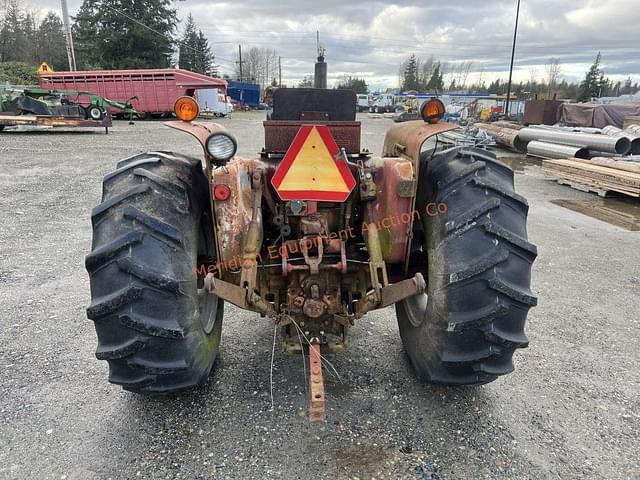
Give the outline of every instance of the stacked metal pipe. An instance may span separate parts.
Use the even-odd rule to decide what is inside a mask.
[[[612,137],[623,137],[628,139],[631,143],[630,152],[635,155],[640,153],[640,134],[633,132],[629,130],[623,130],[614,126],[609,125],[602,129],[602,134]],[[640,126],[638,130],[640,133]]]
[[[630,124],[625,130],[633,134],[640,135],[640,125],[636,124]]]
[[[594,151],[601,155],[610,155],[615,156],[630,154],[640,154],[640,125],[632,125],[624,130],[611,126],[604,129],[590,129],[586,131],[575,131],[568,127],[542,126],[537,126],[521,128],[509,122],[497,122],[490,124],[479,123],[474,126],[484,130],[496,139],[497,143],[517,151],[547,158],[589,158]]]
[[[519,140],[524,142],[539,141],[553,144],[568,145],[576,147],[580,147],[605,152],[615,153],[623,155],[628,153],[631,148],[631,141],[625,137],[610,137],[606,135],[581,133],[551,130],[535,128],[523,128],[517,132]]]
[[[530,141],[527,145],[527,153],[531,155],[538,156],[545,158],[564,159],[572,157],[584,159],[588,159],[590,155],[589,150],[586,148],[536,141]]]

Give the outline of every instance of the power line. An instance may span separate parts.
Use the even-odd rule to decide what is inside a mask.
[[[104,3],[101,4],[104,6],[118,14],[123,16],[154,33],[168,40],[172,43],[177,42],[172,37],[152,28],[140,21],[119,10]],[[206,53],[202,50],[193,47],[185,43],[179,42],[180,49],[181,48],[185,47],[197,53],[201,54]],[[224,62],[233,64],[234,61],[213,55],[213,63],[216,64],[218,60],[222,60]]]
[[[507,86],[507,92],[505,108],[505,114],[508,120],[509,116],[509,110],[510,98],[512,83],[513,68],[515,55],[516,44],[518,25],[519,16],[520,8],[520,0],[517,0],[515,23],[513,39],[513,44],[512,48],[510,65],[508,85]]]
[[[388,46],[390,42],[397,42],[399,47],[415,47],[419,39],[405,39],[381,37],[376,36],[375,39],[364,41],[358,41],[360,37],[354,38],[354,36],[326,33],[324,37],[343,39],[350,44],[365,45],[369,46],[373,45]],[[286,35],[306,35],[310,37],[306,40],[308,43],[315,42],[315,32],[279,32],[255,31],[258,33],[262,32],[268,35],[257,35],[250,33],[253,31],[245,31],[237,33],[221,33],[216,31],[215,37],[251,38],[262,37],[268,38],[273,41],[275,37]],[[446,50],[457,49],[466,50],[470,47],[503,48],[507,49],[511,47],[511,43],[500,43],[492,42],[472,43],[465,40],[463,45],[460,43],[430,45],[428,49],[441,50]],[[527,44],[527,49],[534,49],[555,50],[567,48],[598,48],[602,49],[602,45],[579,43],[581,44],[571,43],[560,44],[556,43],[551,45],[550,44]],[[607,50],[621,49],[628,50],[638,48],[627,44],[607,46]],[[215,44],[237,43],[237,41],[221,41],[211,43]],[[425,39],[420,39],[421,43]]]

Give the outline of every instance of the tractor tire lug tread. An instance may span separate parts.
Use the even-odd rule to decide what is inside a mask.
[[[512,359],[515,350],[529,345],[524,330],[526,312],[538,302],[530,290],[531,266],[537,254],[537,248],[526,239],[527,200],[513,191],[513,171],[487,151],[471,148],[453,148],[435,155],[422,155],[419,190],[416,207],[420,212],[426,202],[447,202],[449,208],[444,218],[422,218],[421,226],[425,233],[424,251],[428,252],[429,265],[427,297],[414,296],[395,305],[404,348],[419,379],[430,383],[450,385],[482,385],[514,370]]]

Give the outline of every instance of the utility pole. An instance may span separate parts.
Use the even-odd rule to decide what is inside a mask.
[[[517,6],[515,23],[512,50],[510,66],[508,86],[507,87],[507,94],[505,110],[505,113],[507,120],[509,117],[510,97],[511,93],[513,68],[515,52],[518,25],[520,4],[520,0],[517,0]]]
[[[239,64],[239,70],[240,78],[240,82],[243,82],[243,65],[242,54],[241,45],[239,45],[239,61],[235,62]]]
[[[69,67],[69,71],[76,71],[76,66],[75,53],[73,43],[71,28],[69,18],[68,8],[67,4],[67,0],[61,0],[61,4],[64,27],[65,31],[66,47],[68,59]]]
[[[282,77],[281,62],[281,58],[279,55],[278,60],[279,78],[278,86],[281,88],[282,86]]]

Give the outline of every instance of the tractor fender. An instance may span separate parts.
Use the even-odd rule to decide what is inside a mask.
[[[429,124],[421,120],[415,120],[401,123],[393,126],[386,132],[382,155],[384,157],[396,157],[400,156],[410,159],[415,165],[418,162],[422,146],[426,140],[435,135],[456,129],[460,125],[448,123]]]
[[[395,158],[373,158],[366,165],[375,169],[375,179],[377,195],[370,208],[365,210],[365,223],[376,225],[380,242],[382,257],[386,263],[395,264],[404,262],[407,243],[410,235],[413,221],[413,214],[412,209],[415,190],[414,168],[410,159],[394,157]]]
[[[409,223],[403,226],[405,231],[404,239],[394,239],[397,235],[390,237],[392,250],[388,250],[392,255],[393,260],[403,262],[405,272],[409,271],[409,258],[411,250],[413,223],[416,217],[415,213],[416,209],[415,203],[417,189],[426,187],[418,185],[420,162],[420,155],[423,144],[432,136],[458,128],[458,124],[442,123],[432,124],[419,120],[395,124],[387,131],[384,142],[382,156],[386,158],[400,157],[411,162],[413,173],[412,195],[410,197],[410,205],[408,209],[409,217]],[[403,248],[403,253],[398,255],[398,248]]]
[[[227,131],[223,125],[211,122],[203,123],[195,121],[187,122],[179,120],[163,122],[164,125],[187,133],[196,138],[202,146],[208,169],[210,169],[212,165],[211,160],[206,148],[206,142],[209,136],[214,133]]]

